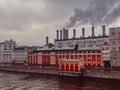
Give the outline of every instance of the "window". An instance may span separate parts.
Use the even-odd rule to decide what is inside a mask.
[[[95,51],[98,53],[100,53],[100,51]]]
[[[116,45],[116,41],[112,41],[112,45]]]
[[[83,51],[83,53],[86,53],[86,51]]]
[[[110,53],[108,52],[104,52],[103,55],[110,55]]]
[[[97,60],[101,60],[100,57],[97,57]]]
[[[118,41],[118,45],[120,46],[120,41]]]
[[[112,35],[115,35],[115,32],[112,32]]]
[[[116,47],[112,47],[112,51],[116,51]]]
[[[97,41],[96,39],[96,44],[104,44],[105,40],[106,39],[98,39]]]
[[[69,51],[67,51],[66,54],[69,54]]]
[[[103,51],[109,51],[109,47],[103,47]]]
[[[9,47],[10,51],[12,49],[10,44]]]
[[[73,42],[66,42],[66,46],[73,46]]]
[[[120,41],[120,36],[118,38]]]
[[[89,50],[88,53],[91,53]]]
[[[87,45],[91,45],[92,44],[92,40],[86,40],[85,43]]]
[[[80,45],[82,45],[82,41],[76,41],[75,44]]]
[[[117,33],[120,35],[120,32]]]
[[[111,36],[111,39],[116,39],[116,36]]]
[[[58,46],[63,46],[65,44],[62,42],[58,42]]]
[[[7,50],[7,46],[5,44],[4,49],[5,50]]]

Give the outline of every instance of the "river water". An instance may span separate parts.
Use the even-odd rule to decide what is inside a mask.
[[[114,80],[102,79],[86,78],[79,78],[78,80],[78,78],[62,77],[62,78],[58,76],[46,75],[42,75],[28,74],[20,73],[4,72],[0,72],[0,90],[120,90],[120,80]]]

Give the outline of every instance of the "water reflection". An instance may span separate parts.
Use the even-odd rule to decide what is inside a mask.
[[[0,90],[120,90],[120,80],[110,80],[89,78],[70,78],[66,77],[62,78],[58,76],[46,75],[40,75],[30,74],[16,73],[6,72],[8,73],[4,72],[0,72]]]

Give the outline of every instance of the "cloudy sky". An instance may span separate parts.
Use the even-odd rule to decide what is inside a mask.
[[[95,26],[97,30],[98,29],[96,34],[99,34],[101,31],[99,26],[103,24],[105,24],[109,27],[117,26],[118,28],[120,21],[119,17],[120,15],[120,7],[119,0],[0,0],[0,41],[3,42],[1,41],[12,39],[16,41],[18,45],[43,45],[45,42],[45,37],[49,35],[50,41],[51,42],[53,42],[55,37],[56,37],[56,30],[61,29],[64,27],[68,28],[71,30],[70,33],[72,33],[72,29],[74,28],[78,29],[79,34],[78,35],[78,36],[82,35],[79,33],[82,31],[80,31],[82,27],[85,27],[89,30],[86,30],[86,35],[89,35],[88,31],[89,32],[90,32],[91,26]]]

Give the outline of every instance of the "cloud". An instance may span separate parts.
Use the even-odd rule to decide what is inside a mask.
[[[62,19],[67,17],[70,14],[74,7],[84,7],[80,5],[80,1],[83,1],[81,0],[74,0],[76,1],[68,0],[58,0],[60,1],[52,0],[1,0],[0,3],[0,27],[1,29],[10,30],[24,30],[28,28],[31,28],[32,24],[46,24],[54,22]],[[83,3],[85,3],[84,1]]]
[[[40,2],[38,5],[36,1],[36,3],[28,2],[24,3],[26,2],[23,3],[22,0],[9,0],[11,1],[5,0],[1,0],[0,3],[0,27],[1,29],[10,30],[21,30],[25,29],[29,27],[33,24],[35,23],[39,23],[43,22],[43,17],[41,13],[42,13],[45,7]]]
[[[69,19],[69,21],[66,25],[66,27],[72,27],[76,25],[78,26],[79,25],[86,24],[97,25],[106,24],[108,25],[115,21],[120,15],[120,4],[119,0],[93,0],[92,2],[91,0],[90,6],[85,10],[84,10],[77,8],[74,9],[74,15],[72,15]]]
[[[74,26],[77,22],[78,26],[80,24],[79,22],[80,20],[85,21],[82,23],[86,23],[88,19],[88,18],[86,19],[84,18],[89,16],[88,15],[93,15],[95,14],[98,18],[100,15],[98,14],[102,14],[98,11],[102,11],[104,8],[104,6],[99,10],[95,13],[92,13],[88,11],[86,15],[85,11],[90,7],[95,7],[100,6],[97,2],[102,3],[103,1],[107,2],[108,0],[96,0],[96,2],[90,2],[94,0],[0,0],[0,36],[1,36],[0,40],[3,41],[7,39],[7,40],[11,38],[17,41],[18,45],[43,45],[45,42],[45,37],[46,35],[50,36],[50,41],[53,42],[55,37],[56,37],[56,32],[55,30],[63,28],[68,20],[69,19],[70,21],[68,24],[71,26]],[[109,5],[107,6],[114,5],[114,7],[111,12],[110,9],[107,9],[103,11],[105,13],[104,18],[104,20],[109,21],[109,17],[115,16],[114,13],[117,13],[117,16],[120,14],[116,12],[120,11],[119,10],[117,5],[115,6],[114,2],[111,2],[115,0],[110,0]],[[92,16],[90,17],[89,18],[89,20],[93,19],[95,21],[94,17]],[[76,18],[74,17],[75,15],[80,18]],[[110,11],[106,13],[106,10],[108,10]],[[81,17],[79,15],[82,15],[82,20]],[[69,18],[70,16],[71,18],[70,20]],[[74,22],[72,22],[73,19]],[[74,9],[74,13],[73,11]]]

